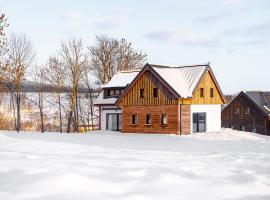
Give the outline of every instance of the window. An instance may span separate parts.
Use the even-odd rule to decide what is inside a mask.
[[[212,88],[210,88],[210,97],[213,98],[214,96],[214,89]]]
[[[250,112],[250,108],[246,108],[245,110],[245,114],[248,115]]]
[[[158,88],[153,88],[153,97],[158,97]]]
[[[114,96],[114,90],[109,90],[109,96]]]
[[[148,125],[152,124],[152,119],[150,114],[147,114],[146,117],[146,124]]]
[[[167,125],[167,115],[163,114],[161,117],[161,124],[163,125]]]
[[[200,88],[200,97],[204,97],[204,88]]]
[[[235,111],[235,115],[236,115],[240,113],[240,109],[238,108],[236,108]]]
[[[254,124],[253,123],[252,132],[256,133],[256,125]]]
[[[132,124],[135,125],[136,125],[138,121],[137,116],[138,115],[134,114],[132,116]]]
[[[115,95],[120,95],[120,90],[115,90]]]
[[[144,96],[144,89],[140,89],[140,98],[143,98]]]

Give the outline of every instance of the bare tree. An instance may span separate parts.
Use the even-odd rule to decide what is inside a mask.
[[[70,96],[71,109],[70,109],[68,126],[67,128],[67,132],[70,132],[71,124],[72,121],[73,125],[74,132],[78,132],[79,128],[78,121],[79,120],[78,113],[79,115],[78,106],[78,90],[79,84],[87,62],[87,57],[86,57],[81,39],[71,38],[70,40],[66,42],[62,42],[61,47],[61,49],[59,53],[61,60],[63,63],[65,67],[70,85],[72,90]]]
[[[115,38],[109,37],[105,35],[96,36],[96,45],[88,47],[90,51],[91,55],[92,67],[94,71],[95,75],[101,84],[105,84],[111,79],[113,75],[119,71],[123,71],[141,68],[146,59],[146,54],[141,51],[134,50],[131,45],[131,43],[129,43],[124,39],[119,40]]]
[[[83,85],[86,87],[87,91],[86,95],[87,103],[87,108],[86,112],[87,120],[87,126],[90,127],[90,124],[93,129],[94,125],[94,102],[95,96],[93,92],[94,91],[93,87],[91,83],[91,80],[90,75],[91,77],[90,71],[91,71],[89,66],[88,68],[86,68],[84,73],[83,74]]]
[[[11,83],[10,88],[10,92],[14,93],[16,105],[16,129],[18,133],[20,131],[21,123],[21,117],[20,113],[21,103],[21,85],[22,81],[25,77],[26,69],[32,64],[33,60],[35,57],[35,53],[33,49],[32,43],[27,39],[25,35],[18,35],[12,34],[8,42],[8,49],[9,47],[8,56],[8,81]]]
[[[0,83],[2,83],[6,78],[8,69],[8,65],[6,63],[4,59],[6,54],[8,50],[7,45],[5,33],[4,29],[8,26],[7,21],[7,19],[4,13],[0,14]]]
[[[59,119],[59,130],[62,134],[63,130],[62,113],[61,93],[63,92],[63,88],[66,82],[66,73],[64,64],[62,62],[61,63],[57,57],[50,57],[48,61],[45,70],[45,78],[48,83],[53,86],[54,90],[53,95],[55,98],[57,102],[58,107]]]
[[[34,80],[35,86],[37,90],[37,97],[36,99],[34,94],[27,100],[31,103],[29,104],[33,104],[38,107],[38,111],[40,122],[40,126],[39,124],[40,129],[39,129],[43,134],[45,130],[44,123],[44,100],[45,82],[45,73],[46,73],[43,67],[36,67],[34,76]]]

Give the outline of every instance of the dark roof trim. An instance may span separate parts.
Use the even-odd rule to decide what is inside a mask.
[[[160,81],[162,85],[170,91],[175,98],[179,98],[181,97],[166,81],[153,69],[151,65],[147,63],[143,68],[137,75],[134,79],[127,87],[124,91],[116,101],[115,103],[117,106],[119,102],[130,90],[142,75],[148,70]]]

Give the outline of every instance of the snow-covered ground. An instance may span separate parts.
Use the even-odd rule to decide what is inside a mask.
[[[221,199],[230,200],[270,200],[270,137],[243,132],[225,130],[217,133],[203,133],[186,136],[164,135],[125,134],[110,132],[98,132],[86,134],[30,133],[18,133],[0,131],[0,200],[7,200],[122,200],[190,200],[217,200]]]

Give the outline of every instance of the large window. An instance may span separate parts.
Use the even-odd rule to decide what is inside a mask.
[[[138,123],[138,119],[136,114],[133,114],[132,117],[132,125],[136,125]]]
[[[144,96],[144,89],[140,89],[140,98],[143,98]]]
[[[161,119],[161,124],[163,125],[167,125],[167,115],[166,114],[162,114]]]
[[[146,124],[148,125],[152,124],[152,118],[150,114],[147,114],[146,117]]]
[[[200,88],[200,97],[204,97],[204,88]]]
[[[153,88],[153,97],[158,97],[158,88]]]

